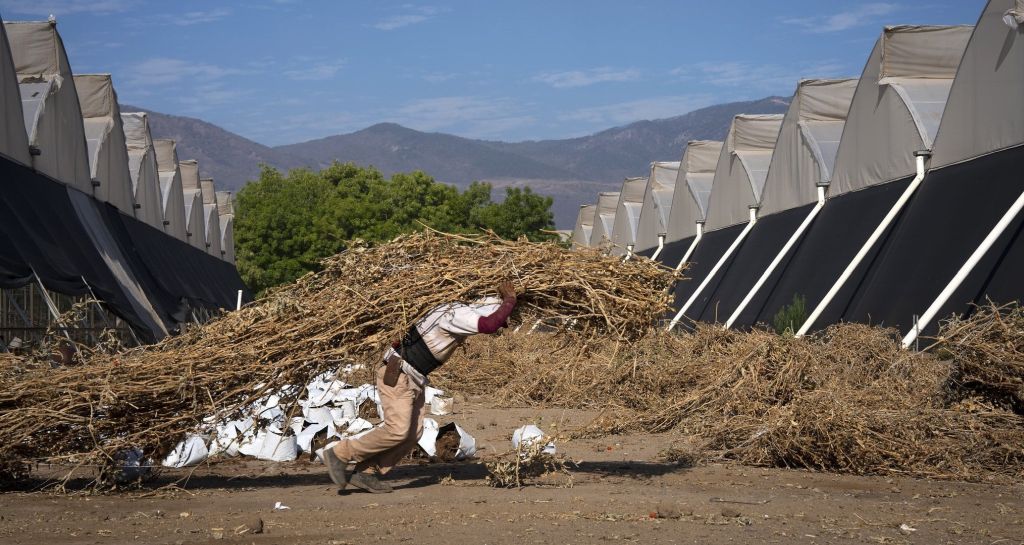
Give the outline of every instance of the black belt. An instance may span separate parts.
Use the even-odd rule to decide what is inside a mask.
[[[443,364],[432,353],[427,346],[416,326],[412,325],[402,340],[399,348],[399,352],[403,359],[421,374],[425,376]]]

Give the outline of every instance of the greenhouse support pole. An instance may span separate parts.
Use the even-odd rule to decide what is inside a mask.
[[[1024,206],[1024,193],[1022,193],[1011,206],[959,270],[945,288],[915,323],[902,342],[903,348],[909,348],[917,339],[921,330],[927,327],[988,251],[1016,218]]]
[[[731,257],[747,236],[757,222],[757,207],[751,207],[749,208],[750,218],[747,224],[708,274],[687,301],[677,313],[668,326],[668,332],[673,329],[711,281],[717,274],[719,270]]]
[[[780,251],[742,301],[723,327],[727,329],[731,328],[737,319],[775,270],[806,230],[825,204],[825,185],[818,185],[818,202]]]
[[[877,242],[902,210],[911,197],[922,182],[926,174],[925,161],[931,155],[930,151],[915,151],[917,174],[872,233],[846,268],[798,331],[795,336],[802,337],[812,328],[817,320]]]

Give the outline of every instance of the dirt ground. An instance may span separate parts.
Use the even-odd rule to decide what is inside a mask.
[[[454,416],[436,417],[442,424],[453,419],[478,439],[478,460],[447,464],[412,463],[398,467],[388,478],[397,489],[393,494],[337,493],[322,465],[304,460],[281,464],[232,459],[185,470],[164,471],[151,489],[114,495],[65,494],[37,491],[0,493],[0,544],[191,543],[360,545],[369,543],[472,544],[630,542],[647,543],[961,543],[1024,544],[1024,484],[974,484],[926,481],[906,478],[858,477],[718,464],[690,467],[660,461],[659,456],[676,438],[671,435],[631,435],[561,441],[557,447],[579,463],[571,472],[571,483],[563,476],[515,491],[487,487],[483,461],[509,449],[511,430],[526,423],[537,423],[551,435],[577,428],[597,415],[586,411],[486,408],[458,402]],[[154,488],[184,478],[179,488]],[[39,474],[57,474],[60,468],[41,467]],[[277,501],[289,509],[274,510]]]

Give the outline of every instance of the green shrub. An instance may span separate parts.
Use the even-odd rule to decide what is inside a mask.
[[[787,335],[794,335],[798,328],[806,321],[807,317],[805,298],[801,295],[795,294],[791,303],[783,307],[777,312],[773,318],[773,326],[775,331],[780,334]]]

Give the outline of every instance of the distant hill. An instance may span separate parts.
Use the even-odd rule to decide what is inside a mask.
[[[597,192],[617,188],[626,176],[645,175],[651,161],[679,160],[687,141],[698,139],[723,139],[735,114],[785,113],[789,98],[771,97],[761,100],[717,105],[667,119],[641,121],[578,138],[510,143],[470,139],[442,133],[426,133],[391,123],[382,123],[357,131],[300,143],[269,148],[197,119],[151,112],[151,125],[155,138],[171,138],[177,140],[180,157],[199,159],[201,172],[213,176],[221,187],[236,189],[257,175],[259,163],[265,163],[284,170],[301,166],[322,167],[334,160],[375,166],[386,175],[420,169],[442,181],[463,187],[476,180],[491,182],[496,187],[529,185],[537,192],[555,197],[554,211],[558,228],[573,227],[579,205],[596,199]],[[122,106],[123,111],[139,111],[133,106]]]
[[[263,145],[196,118],[170,115],[130,105],[120,105],[122,112],[134,112],[143,111],[148,113],[153,139],[174,139],[177,144],[177,152],[180,159],[196,159],[199,163],[201,175],[212,177],[219,189],[236,191],[249,181],[258,177],[261,162],[283,170],[315,164],[311,160],[290,156],[286,153]]]

